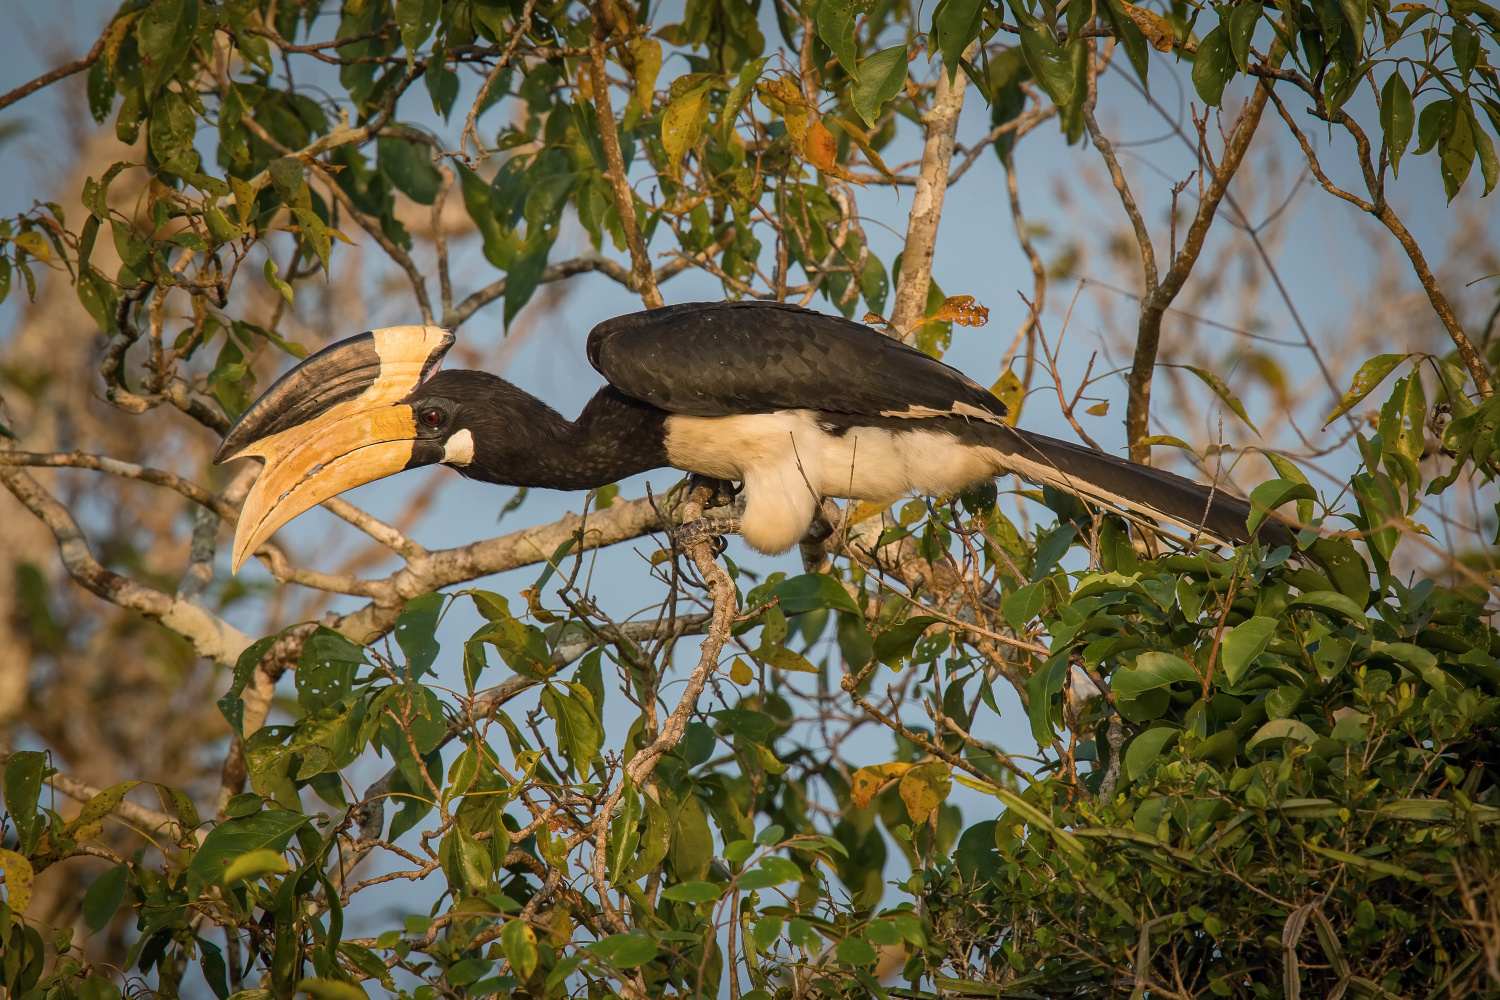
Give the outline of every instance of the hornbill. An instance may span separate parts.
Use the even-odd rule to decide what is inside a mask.
[[[783,553],[805,536],[825,496],[887,503],[908,494],[946,495],[1001,474],[1015,473],[1103,505],[1171,522],[1220,542],[1245,541],[1248,503],[1176,475],[1007,425],[1005,403],[957,370],[862,324],[790,305],[753,302],[689,303],[625,315],[596,325],[587,339],[587,359],[607,380],[574,422],[498,376],[478,371],[436,369],[455,338],[436,326],[395,327],[354,336],[314,354],[282,377],[241,416],[225,438],[215,462],[259,455],[266,463],[244,504],[231,557],[235,571],[262,542],[294,516],[346,490],[418,465],[447,464],[471,479],[513,486],[573,490],[596,488],[662,466],[744,484],[743,538],[764,553]]]

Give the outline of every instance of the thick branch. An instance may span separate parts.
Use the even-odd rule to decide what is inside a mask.
[[[0,96],[0,110],[53,83],[88,69],[102,56],[105,38],[102,34],[84,57],[56,68]]]
[[[896,298],[887,330],[893,335],[904,339],[910,336],[925,317],[935,244],[948,183],[958,124],[963,105],[967,75],[959,72],[951,83],[945,67],[939,73],[932,107],[923,118],[926,135],[904,246],[901,269],[897,279]]]
[[[105,600],[155,620],[186,638],[201,655],[232,666],[251,640],[222,619],[196,604],[177,598],[113,572],[98,562],[90,550],[87,540],[69,511],[26,472],[14,467],[0,467],[0,482],[53,532],[64,565],[71,577],[82,586]]]

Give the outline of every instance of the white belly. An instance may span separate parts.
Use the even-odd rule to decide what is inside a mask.
[[[771,554],[788,550],[804,536],[823,496],[887,503],[909,494],[940,495],[952,493],[971,483],[993,477],[1001,470],[1000,456],[991,448],[959,443],[951,435],[915,426],[910,429],[855,428],[838,435],[823,431],[813,411],[797,410],[708,418],[674,415],[666,420],[666,451],[672,467],[711,477],[742,481],[746,491],[746,508],[741,534],[752,547]]]

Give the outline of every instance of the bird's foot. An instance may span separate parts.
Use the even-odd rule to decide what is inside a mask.
[[[715,548],[715,554],[722,553],[728,544],[723,536],[740,532],[740,523],[738,519],[730,518],[698,518],[685,522],[677,527],[673,533],[674,542],[680,549],[687,549],[701,542],[711,541]]]
[[[699,501],[704,509],[731,506],[743,488],[730,481],[691,473],[687,486],[687,495]]]

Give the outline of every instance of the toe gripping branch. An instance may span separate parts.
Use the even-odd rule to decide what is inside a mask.
[[[684,550],[702,541],[711,541],[716,557],[728,547],[725,535],[739,533],[741,524],[736,517],[706,517],[702,514],[711,508],[732,507],[742,488],[729,481],[690,474],[683,502],[679,508],[685,520],[672,532],[673,544]]]

